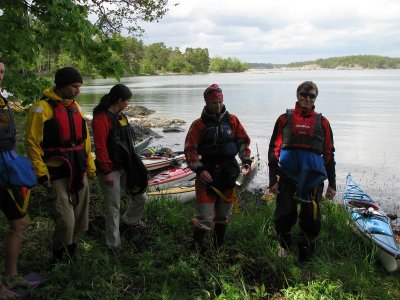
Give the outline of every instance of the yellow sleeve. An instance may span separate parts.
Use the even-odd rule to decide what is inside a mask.
[[[27,121],[25,143],[28,158],[30,159],[34,167],[35,174],[39,178],[46,176],[48,181],[50,177],[49,174],[48,169],[42,158],[44,154],[42,147],[40,146],[43,140],[43,136],[44,122],[47,120],[52,118],[53,114],[51,107],[47,103],[43,101],[39,101],[30,108]]]

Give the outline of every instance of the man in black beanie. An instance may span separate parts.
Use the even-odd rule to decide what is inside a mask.
[[[50,213],[55,222],[53,237],[52,265],[66,258],[74,258],[76,252],[78,235],[88,229],[89,190],[87,176],[95,178],[95,167],[93,158],[91,154],[91,143],[88,128],[78,104],[75,100],[80,92],[80,88],[83,82],[81,74],[75,69],[71,67],[65,67],[56,71],[54,83],[56,87],[44,89],[42,98],[30,108],[25,142],[28,155],[33,164],[39,183],[47,189],[50,206]]]

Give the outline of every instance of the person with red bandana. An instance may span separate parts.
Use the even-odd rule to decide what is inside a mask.
[[[94,160],[91,154],[91,145],[88,127],[76,99],[79,93],[83,81],[79,72],[71,67],[65,67],[58,70],[55,74],[55,88],[44,89],[42,98],[32,106],[29,112],[26,133],[26,148],[28,156],[32,162],[39,183],[47,189],[51,216],[55,222],[55,227],[53,235],[52,265],[63,260],[63,258],[72,258],[76,257],[77,242],[80,233],[87,231],[88,227],[88,216],[90,196],[87,175],[92,178],[96,177]]]
[[[315,242],[321,228],[321,219],[320,204],[324,187],[324,181],[328,178],[328,186],[326,192],[326,198],[333,199],[336,193],[336,182],[333,134],[328,120],[323,116],[315,111],[315,102],[318,95],[318,87],[313,81],[305,81],[297,87],[297,101],[294,109],[289,109],[277,119],[270,142],[268,154],[269,178],[269,191],[276,195],[276,206],[274,214],[274,226],[280,245],[278,256],[285,257],[292,243],[292,228],[299,218],[300,235],[298,242],[298,253],[300,262],[310,261],[315,251]],[[300,212],[298,215],[298,204],[300,204]]]
[[[192,220],[193,228],[193,248],[204,253],[204,237],[209,232],[213,231],[213,243],[216,250],[223,245],[226,230],[233,205],[236,186],[235,181],[242,168],[248,174],[251,165],[250,152],[250,139],[238,118],[226,110],[222,90],[217,84],[213,84],[204,91],[205,106],[200,117],[192,123],[186,137],[184,151],[188,166],[197,174],[195,182],[196,196],[196,215]],[[238,154],[243,166],[239,167],[236,158]]]

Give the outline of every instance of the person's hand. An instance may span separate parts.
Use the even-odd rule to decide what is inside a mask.
[[[336,191],[332,188],[329,185],[326,191],[325,197],[328,199],[332,200],[335,196],[336,195]]]
[[[275,195],[279,193],[279,184],[278,182],[276,183],[271,187],[269,189],[270,193],[275,194]]]
[[[111,186],[115,185],[114,184],[114,179],[112,175],[112,173],[109,173],[104,176],[104,180],[106,184],[106,185]]]
[[[200,178],[203,182],[207,183],[211,183],[213,180],[211,175],[207,170],[203,170],[200,174]]]

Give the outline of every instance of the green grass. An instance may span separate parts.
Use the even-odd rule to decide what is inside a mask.
[[[262,201],[259,194],[242,194],[239,213],[232,216],[223,250],[217,251],[209,250],[205,258],[188,249],[191,241],[191,229],[190,220],[194,211],[193,203],[183,204],[163,199],[146,203],[145,219],[148,225],[143,231],[133,230],[123,233],[123,250],[117,253],[109,251],[105,246],[104,230],[101,223],[91,227],[89,232],[81,238],[79,246],[80,258],[74,263],[58,265],[53,271],[49,270],[49,264],[53,223],[48,217],[45,198],[41,189],[37,187],[33,192],[30,208],[31,223],[25,234],[25,239],[19,263],[20,274],[36,271],[51,279],[46,285],[34,291],[33,299],[400,299],[399,274],[388,274],[376,260],[376,255],[369,245],[351,231],[346,224],[347,217],[339,206],[333,203],[323,202],[323,229],[318,240],[317,256],[311,263],[298,264],[295,252],[285,259],[276,257],[278,246],[274,236],[272,217],[275,203]],[[103,202],[98,185],[92,182],[91,220],[102,214]],[[1,235],[5,235],[7,221],[1,217]]]

